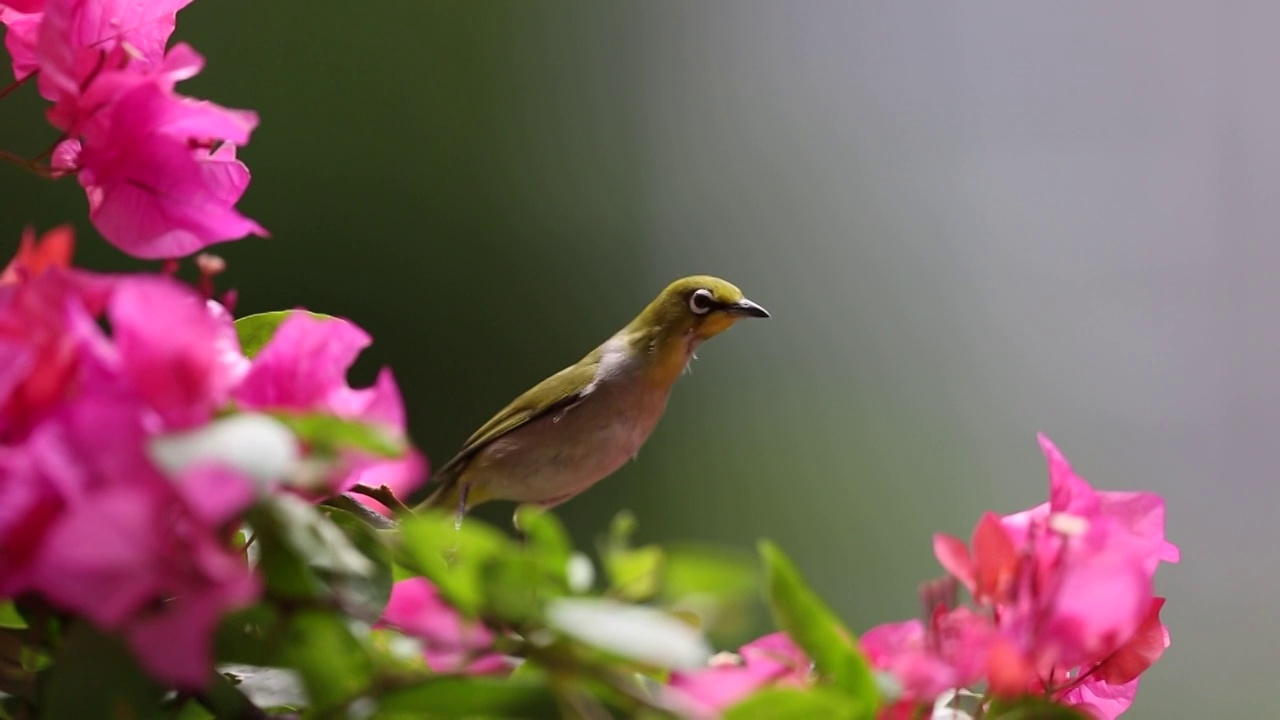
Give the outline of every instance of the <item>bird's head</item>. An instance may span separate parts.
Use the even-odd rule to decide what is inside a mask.
[[[651,351],[690,352],[701,342],[726,330],[739,319],[744,317],[767,318],[769,314],[763,307],[745,297],[738,287],[722,279],[705,275],[696,275],[677,280],[669,285],[632,321],[630,329],[639,336],[646,338]]]

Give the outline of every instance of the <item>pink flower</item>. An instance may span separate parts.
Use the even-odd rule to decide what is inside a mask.
[[[13,72],[16,80],[23,80],[39,70],[38,48],[39,30],[43,17],[43,0],[37,2],[7,3],[0,7],[0,22],[6,26],[5,44],[11,58]]]
[[[936,534],[934,538],[935,553],[940,564],[958,580],[965,585],[979,602],[986,600],[1003,601],[1009,596],[1018,567],[1018,558],[1016,550],[1008,534],[1001,525],[999,516],[989,512],[985,514],[974,531],[972,542],[973,550],[972,555],[961,540],[944,534]]]
[[[479,622],[465,619],[443,600],[435,586],[424,578],[412,578],[396,582],[378,626],[391,627],[422,641],[426,665],[434,672],[476,675],[505,674],[511,669],[506,659],[492,651],[493,633]]]
[[[1092,679],[1086,680],[1057,698],[1064,704],[1087,713],[1096,720],[1114,720],[1128,710],[1135,698],[1139,681],[1137,677],[1128,683],[1121,685],[1112,685]]]
[[[107,313],[120,360],[121,372],[135,393],[159,414],[168,429],[180,429],[203,423],[228,400],[232,389],[248,369],[248,362],[240,352],[239,343],[230,317],[214,309],[192,289],[168,278],[139,276],[120,283],[109,303]]]
[[[246,409],[326,413],[379,426],[395,437],[404,437],[405,417],[403,402],[391,371],[383,368],[371,388],[355,389],[348,385],[346,376],[357,355],[372,342],[370,336],[351,322],[339,319],[320,319],[303,312],[292,314],[281,323],[271,340],[256,356],[248,373],[235,392],[235,403]],[[422,483],[426,462],[411,449],[405,458],[394,461],[353,452],[349,458],[349,472],[334,488],[338,490],[346,489],[366,476],[373,483],[387,485],[406,494]]]
[[[916,702],[929,702],[946,690],[970,685],[986,676],[989,666],[988,659],[994,633],[989,619],[967,608],[947,609],[941,605],[935,609],[927,626],[919,620],[881,625],[867,631],[860,639],[860,646],[874,667],[888,672],[902,685],[902,698]]]
[[[8,4],[0,7],[0,21],[7,25],[6,43],[13,58],[15,75],[22,79],[37,71],[40,93],[55,104],[47,111],[50,122],[68,137],[53,153],[52,168],[56,176],[75,172],[89,199],[91,220],[108,240],[130,254],[145,258],[169,258],[190,254],[211,244],[267,233],[261,226],[234,209],[250,182],[248,168],[236,158],[236,147],[246,144],[258,118],[253,112],[229,109],[176,94],[175,83],[197,75],[204,60],[189,47],[179,44],[166,53],[165,46],[174,29],[176,13],[191,0],[50,0],[46,3],[21,3],[29,12]]]
[[[83,276],[66,273],[55,268],[28,281],[0,286],[0,441],[22,437],[57,404],[80,390],[85,361],[100,352],[106,340],[94,323],[94,316],[104,302],[108,288],[89,281],[81,283]]]
[[[1009,697],[1031,692],[1085,705],[1097,716],[1110,719],[1129,706],[1138,676],[1154,663],[1168,645],[1168,634],[1158,617],[1164,599],[1153,597],[1153,576],[1160,561],[1178,562],[1178,548],[1164,539],[1164,501],[1153,493],[1096,491],[1072,470],[1065,457],[1044,436],[1040,437],[1050,476],[1050,502],[1004,518],[988,512],[978,523],[970,543],[942,534],[934,537],[934,550],[940,564],[969,591],[978,610],[949,609],[946,603],[925,602],[931,608],[929,624],[913,621],[876,627],[864,635],[861,644],[875,666],[889,672],[903,685],[903,697],[909,706],[929,702],[946,689],[969,686],[982,680],[996,696]]]
[[[176,23],[176,13],[192,0],[47,0],[38,32],[39,90],[45,98],[56,103],[76,97],[97,73],[126,65],[138,71],[160,62]]]
[[[80,104],[63,112],[63,122],[83,127],[83,140],[68,140],[56,151],[59,172],[75,172],[89,199],[91,219],[109,241],[133,255],[145,258],[179,257],[210,245],[252,234],[266,236],[266,230],[234,209],[249,182],[249,170],[236,158],[235,146],[246,144],[258,118],[250,111],[232,110],[177,95],[172,90],[173,79],[195,75],[204,61],[189,46],[175,45],[155,74],[106,74],[85,92]],[[95,87],[107,87],[101,107],[94,102]]]
[[[69,267],[74,248],[74,234],[70,226],[64,225],[49,230],[37,240],[32,228],[28,227],[24,230],[17,254],[0,273],[0,285],[13,284],[39,275],[47,269],[60,268],[65,269]]]
[[[785,633],[780,632],[764,636],[740,648],[736,662],[714,664],[704,669],[673,672],[668,685],[681,700],[691,706],[695,711],[704,713],[721,711],[739,702],[758,690],[768,686],[803,686],[810,682],[810,661]]]
[[[155,676],[183,687],[203,687],[212,672],[212,632],[219,616],[254,600],[259,585],[245,564],[223,541],[225,524],[256,498],[251,481],[227,471],[173,480],[164,476],[149,462],[144,449],[147,438],[138,409],[126,396],[89,394],[69,403],[40,425],[21,446],[5,449],[10,466],[21,474],[0,474],[0,496],[25,486],[41,488],[35,502],[29,500],[16,510],[28,521],[7,524],[6,545],[21,547],[25,561],[21,566],[5,565],[0,582],[6,593],[27,589],[37,591],[54,603],[83,616],[105,630],[121,632],[146,669]]]

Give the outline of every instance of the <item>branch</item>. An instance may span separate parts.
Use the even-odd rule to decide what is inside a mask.
[[[402,517],[408,515],[412,515],[412,511],[399,500],[388,486],[384,484],[376,488],[372,488],[368,486],[357,484],[350,489],[351,493],[360,494],[378,501],[393,511],[396,517]]]

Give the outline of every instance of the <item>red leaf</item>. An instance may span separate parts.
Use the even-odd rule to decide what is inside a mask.
[[[962,540],[942,533],[936,533],[933,538],[935,556],[942,567],[950,574],[972,591],[974,587],[974,578],[972,564],[968,549]]]
[[[1157,661],[1169,644],[1169,636],[1159,617],[1159,613],[1166,599],[1157,597],[1153,599],[1146,616],[1133,636],[1099,665],[1094,672],[1095,676],[1111,685],[1123,685],[1130,682]]]
[[[975,599],[980,602],[986,599],[997,601],[1004,601],[1011,587],[1018,568],[1018,556],[1015,546],[1002,525],[997,514],[989,512],[983,516],[975,530],[973,538],[974,591]]]

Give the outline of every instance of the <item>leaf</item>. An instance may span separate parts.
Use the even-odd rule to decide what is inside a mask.
[[[488,564],[499,558],[516,553],[517,549],[507,537],[492,527],[473,520],[456,529],[453,516],[440,511],[431,511],[404,518],[400,523],[399,544],[395,551],[396,562],[432,581],[452,606],[474,618],[484,607],[484,572]]]
[[[668,548],[662,581],[663,596],[669,600],[677,600],[690,595],[708,595],[723,600],[734,600],[749,597],[758,592],[760,576],[757,566],[750,554],[724,548],[694,545],[676,545]]]
[[[804,581],[791,561],[772,542],[762,540],[759,547],[765,565],[767,598],[776,622],[806,653],[815,663],[819,673],[830,678],[835,685],[845,690],[871,711],[878,706],[878,690],[875,678],[867,661],[857,649],[852,635],[833,612]]]
[[[226,664],[218,667],[218,671],[233,684],[235,689],[254,705],[262,709],[281,708],[299,709],[307,706],[308,701],[302,678],[299,673],[291,669],[238,664]]]
[[[482,567],[481,574],[484,601],[486,612],[507,623],[521,625],[540,616],[549,597],[564,594],[557,588],[551,588],[544,570],[536,558],[526,553],[517,553],[500,557]]]
[[[516,523],[526,538],[526,550],[532,553],[547,573],[556,578],[567,588],[567,574],[570,557],[573,552],[573,546],[563,526],[553,514],[535,506],[527,505],[518,508],[516,514]]]
[[[247,357],[251,359],[257,355],[263,347],[267,345],[280,325],[287,317],[296,312],[305,312],[315,318],[326,320],[338,319],[332,316],[308,311],[288,310],[262,313],[250,315],[237,319],[234,323],[242,353]]]
[[[313,568],[335,574],[344,574],[370,577],[377,571],[376,565],[358,549],[337,525],[314,505],[294,495],[279,494],[271,497],[265,502],[285,542]]]
[[[273,660],[273,651],[285,629],[284,620],[276,608],[266,602],[262,602],[224,616],[219,623],[215,635],[215,657],[219,662],[255,665],[269,665]]]
[[[655,545],[650,545],[633,549],[619,549],[608,552],[605,558],[604,563],[611,585],[610,594],[625,600],[634,601],[646,600],[656,595],[660,587],[666,557],[663,549]]]
[[[579,641],[610,653],[655,667],[667,669],[690,669],[704,667],[712,654],[710,647],[700,632],[670,614],[654,608],[598,598],[573,597],[556,599],[546,607],[546,621],[549,626]]]
[[[678,545],[666,548],[662,569],[660,596],[664,602],[695,614],[716,644],[737,645],[758,624],[757,617],[760,610],[760,574],[758,562],[752,555],[735,549],[697,545]]]
[[[411,686],[391,691],[378,698],[378,709],[373,716],[376,720],[416,720],[423,717],[440,718],[548,718],[560,716],[560,709],[551,690],[541,681],[500,680],[486,677],[461,677],[443,676]]]
[[[395,459],[404,455],[408,448],[407,440],[399,434],[379,425],[341,418],[327,414],[274,412],[270,415],[288,427],[315,452],[335,456],[340,450],[353,449],[363,451],[379,457]]]
[[[300,612],[292,617],[280,647],[280,664],[298,670],[303,677],[308,695],[314,708],[322,710],[356,696],[368,686],[372,678],[373,664],[367,650],[352,633],[345,618],[335,614],[319,611],[310,610]]]
[[[819,718],[826,720],[851,720],[865,716],[865,709],[855,700],[843,693],[820,687],[805,689],[782,687],[771,687],[755,693],[728,709],[723,716],[725,720],[809,720]]]
[[[40,716],[47,720],[83,720],[91,718],[149,717],[165,691],[145,675],[119,638],[102,634],[86,622],[80,621],[73,624],[66,636],[64,644],[57,654],[53,668],[43,689]]]
[[[21,629],[26,629],[28,625],[19,612],[12,601],[8,600],[0,600],[0,628]]]
[[[350,513],[335,508],[325,507],[320,511],[337,525],[360,553],[373,564],[373,572],[366,574],[339,574],[330,578],[330,587],[339,603],[350,615],[370,623],[377,622],[390,597],[392,585],[392,563],[390,550],[379,533],[364,522]]]
[[[665,558],[664,550],[656,545],[649,545],[634,549],[631,544],[631,537],[635,532],[637,524],[633,514],[625,510],[618,513],[611,523],[607,537],[597,542],[603,566],[610,582],[609,595],[634,602],[650,599],[659,592]]]

